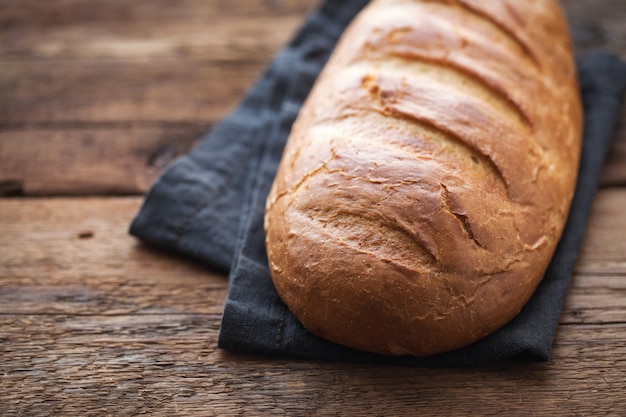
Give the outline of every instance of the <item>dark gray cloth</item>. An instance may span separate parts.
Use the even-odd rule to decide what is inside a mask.
[[[618,119],[621,100],[626,84],[626,65],[614,56],[598,53],[579,58],[578,66],[585,111],[584,145],[577,189],[565,232],[543,281],[529,302],[515,319],[496,333],[468,347],[444,354],[422,358],[394,357],[365,353],[327,342],[306,331],[282,303],[273,286],[267,265],[264,243],[263,220],[265,200],[273,179],[291,125],[303,101],[345,26],[367,1],[326,1],[306,21],[294,38],[275,58],[235,111],[206,136],[196,148],[169,167],[148,193],[143,206],[131,226],[131,233],[150,244],[199,259],[216,268],[229,272],[229,288],[219,338],[219,347],[239,352],[285,355],[302,358],[440,367],[476,365],[503,359],[547,361],[565,299],[604,159]]]

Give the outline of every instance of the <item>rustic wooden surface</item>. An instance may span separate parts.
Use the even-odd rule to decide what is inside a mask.
[[[151,182],[170,161],[187,150],[234,105],[315,3],[307,0],[109,0],[100,3],[87,0],[0,0],[0,195],[0,275],[0,416],[96,415],[453,415],[626,415],[626,212],[626,108],[607,162],[550,361],[542,364],[501,363],[473,369],[423,369],[345,364],[238,355],[215,349],[227,279],[204,265],[147,248],[127,235],[127,228]],[[626,3],[621,0],[565,0],[578,54],[600,47],[626,58]]]

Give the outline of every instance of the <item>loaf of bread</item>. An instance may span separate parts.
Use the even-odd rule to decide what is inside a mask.
[[[304,327],[322,338],[357,349],[384,354],[425,356],[464,347],[494,332],[517,315],[541,281],[564,228],[575,185],[581,142],[582,111],[567,25],[557,0],[374,0],[354,20],[343,35],[294,124],[265,209],[266,246],[272,278],[279,295]]]

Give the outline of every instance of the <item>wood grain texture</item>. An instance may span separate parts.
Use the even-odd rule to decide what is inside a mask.
[[[110,2],[90,2],[86,0],[71,0],[42,6],[34,2],[3,1],[0,42],[0,90],[4,93],[0,105],[0,124],[48,123],[52,122],[185,121],[208,123],[222,118],[259,74],[275,52],[288,40],[312,4],[308,1],[265,2],[260,0],[231,2],[187,0],[173,7],[164,1]]]
[[[626,9],[621,0],[560,0],[568,19],[573,42],[576,50],[579,54],[599,49],[610,51],[623,57],[626,56],[626,42],[624,22],[626,18]]]
[[[129,235],[127,229],[133,216],[139,208],[142,199],[134,197],[107,199],[100,198],[84,199],[42,199],[26,200],[18,199],[0,200],[0,245],[3,249],[0,255],[0,314],[56,314],[101,315],[172,313],[215,314],[221,313],[227,287],[227,280],[207,267],[160,252],[151,251]]]
[[[147,126],[122,124],[115,126],[73,126],[69,130],[37,128],[10,130],[0,133],[0,195],[83,195],[96,194],[101,195],[144,194],[160,172],[177,157],[187,152],[209,128],[209,126],[188,124],[181,125],[151,124]]]
[[[243,63],[216,63],[206,59],[188,63],[174,57],[151,61],[56,61],[43,64],[39,62],[5,62],[0,73],[0,87],[4,96],[0,109],[0,126],[16,127],[35,124],[61,124],[65,126],[72,123],[165,122],[211,123],[224,117],[260,73],[264,63],[249,64]]]
[[[135,59],[149,57],[206,55],[208,51],[219,60],[249,60],[254,57],[265,61],[273,52],[275,48],[284,42],[285,31],[293,30],[299,23],[302,17],[315,6],[316,1],[300,0],[178,0],[175,6],[168,0],[142,0],[131,2],[117,0],[95,3],[85,0],[59,0],[43,4],[35,0],[1,0],[0,26],[2,33],[0,39],[0,58],[9,60],[46,59],[117,58]]]
[[[587,233],[583,242],[582,251],[576,270],[578,273],[593,274],[618,274],[622,276],[626,273],[626,239],[624,239],[626,227],[626,216],[618,214],[614,216],[610,214],[622,211],[626,204],[626,195],[623,188],[605,190],[597,194],[594,202],[593,213],[588,224]],[[612,242],[608,245],[603,245],[602,242]]]
[[[0,4],[0,156],[0,195],[44,195],[143,194],[166,164],[185,151],[233,107],[280,47],[286,42],[314,4],[308,1],[215,1],[183,0],[173,7],[164,1],[115,1],[95,3],[83,0],[70,0],[47,3],[3,0]]]
[[[626,354],[623,325],[586,326],[563,326],[558,333],[551,362],[544,364],[503,363],[476,369],[422,369],[262,358],[234,354],[214,349],[218,317],[209,315],[103,316],[4,316],[0,317],[2,336],[13,341],[1,347],[4,360],[0,366],[5,405],[3,415],[64,415],[76,413],[83,415],[203,415],[207,416],[278,415],[303,416],[348,415],[413,415],[446,416],[506,415],[513,416],[544,415],[622,415],[626,405],[621,394],[625,388],[626,362],[615,359]]]
[[[601,184],[604,186],[626,186],[626,107],[623,106],[620,119],[614,139],[603,168],[601,179]]]

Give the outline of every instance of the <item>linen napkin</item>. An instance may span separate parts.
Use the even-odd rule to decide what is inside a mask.
[[[291,125],[316,78],[345,27],[367,2],[363,0],[349,1],[326,0],[304,23],[291,42],[283,48],[234,111],[202,139],[198,146],[172,164],[151,188],[140,211],[131,225],[130,232],[147,243],[198,259],[218,269],[229,272],[229,288],[219,336],[219,347],[237,352],[256,353],[313,359],[436,367],[471,366],[504,359],[539,361],[547,361],[584,233],[589,212],[598,183],[603,162],[618,120],[621,101],[626,85],[626,64],[613,55],[596,53],[577,59],[585,116],[584,142],[577,188],[564,234],[543,280],[533,296],[518,316],[496,333],[468,347],[442,354],[421,358],[385,356],[358,351],[320,339],[304,329],[278,297],[270,277],[264,245],[263,219],[265,202]]]

